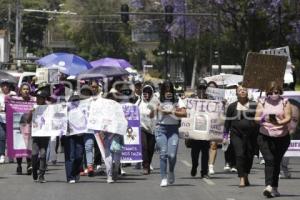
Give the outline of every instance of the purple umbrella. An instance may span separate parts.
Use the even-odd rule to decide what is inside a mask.
[[[97,67],[101,66],[104,67],[108,66],[121,68],[125,69],[125,68],[133,66],[129,63],[129,62],[123,59],[121,59],[106,57],[108,58],[104,58],[94,61],[90,62],[90,63],[93,67]]]

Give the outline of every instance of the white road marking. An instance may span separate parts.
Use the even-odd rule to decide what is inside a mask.
[[[188,167],[192,167],[192,163],[191,165],[188,161],[184,160],[181,160],[182,163]]]

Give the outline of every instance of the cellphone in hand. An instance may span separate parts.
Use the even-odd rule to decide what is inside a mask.
[[[269,114],[269,118],[271,122],[276,122],[277,121],[276,116],[275,114]]]

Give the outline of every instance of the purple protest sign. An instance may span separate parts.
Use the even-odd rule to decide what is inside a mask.
[[[35,102],[33,101],[24,101],[17,97],[6,98],[6,120],[7,142],[7,151],[8,157],[26,157],[31,156],[31,144],[32,146],[31,137],[31,123],[28,123],[29,113],[32,109]]]
[[[124,135],[124,146],[122,152],[121,162],[124,163],[131,163],[142,162],[142,152],[141,139],[140,122],[140,118],[138,106],[131,104],[123,104],[122,107],[126,118],[128,122],[128,126],[126,135]]]

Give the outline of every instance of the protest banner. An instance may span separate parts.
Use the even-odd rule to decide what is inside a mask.
[[[291,140],[289,147],[284,156],[285,157],[300,157],[300,140]]]
[[[8,157],[26,157],[31,156],[31,144],[32,146],[31,137],[31,124],[29,121],[29,113],[32,109],[35,102],[33,101],[24,101],[17,97],[11,97],[6,99],[6,123],[7,145],[7,151]]]
[[[284,46],[286,47],[281,47],[273,49],[260,50],[260,53],[264,54],[275,55],[286,56],[288,57],[288,61],[291,62],[291,58],[290,53],[289,46]]]
[[[208,87],[207,86],[206,92],[207,96],[211,99],[218,100],[224,100],[225,94],[225,89],[220,88]]]
[[[257,88],[263,90],[267,89],[268,84],[272,81],[276,81],[279,85],[283,85],[284,81],[284,75],[287,61],[287,57],[285,56],[269,55],[249,52],[247,56],[244,73],[243,86],[247,88]]]
[[[90,105],[90,110],[88,118],[88,123],[87,128],[91,130],[95,130],[100,131],[112,133],[123,135],[126,135],[128,123],[125,117],[121,104],[115,101],[109,99],[99,98],[92,101]]]
[[[198,140],[222,140],[223,135],[224,123],[224,106],[222,101],[213,100],[199,99],[187,99],[187,111],[188,115],[187,118],[181,118],[181,126],[179,130],[180,137],[184,138],[188,138]]]
[[[210,98],[215,100],[219,100],[221,101],[226,100],[226,104],[229,104],[234,102],[237,101],[236,90],[237,89],[229,89],[215,88],[209,87],[206,89],[206,93],[209,97]]]
[[[66,135],[67,133],[68,116],[67,115],[67,105],[65,104],[53,104],[51,105],[37,105],[34,110],[32,118],[32,137],[53,137],[61,135]]]
[[[67,135],[73,135],[85,133],[94,133],[94,131],[90,130],[87,128],[89,112],[90,105],[91,99],[87,99],[85,100],[77,101],[68,103],[68,117],[69,133],[68,131]]]
[[[141,137],[140,122],[140,118],[138,106],[131,104],[123,104],[122,107],[126,118],[128,122],[128,126],[126,135],[124,135],[124,146],[122,152],[121,162],[124,163],[131,163],[142,162],[142,152]]]

